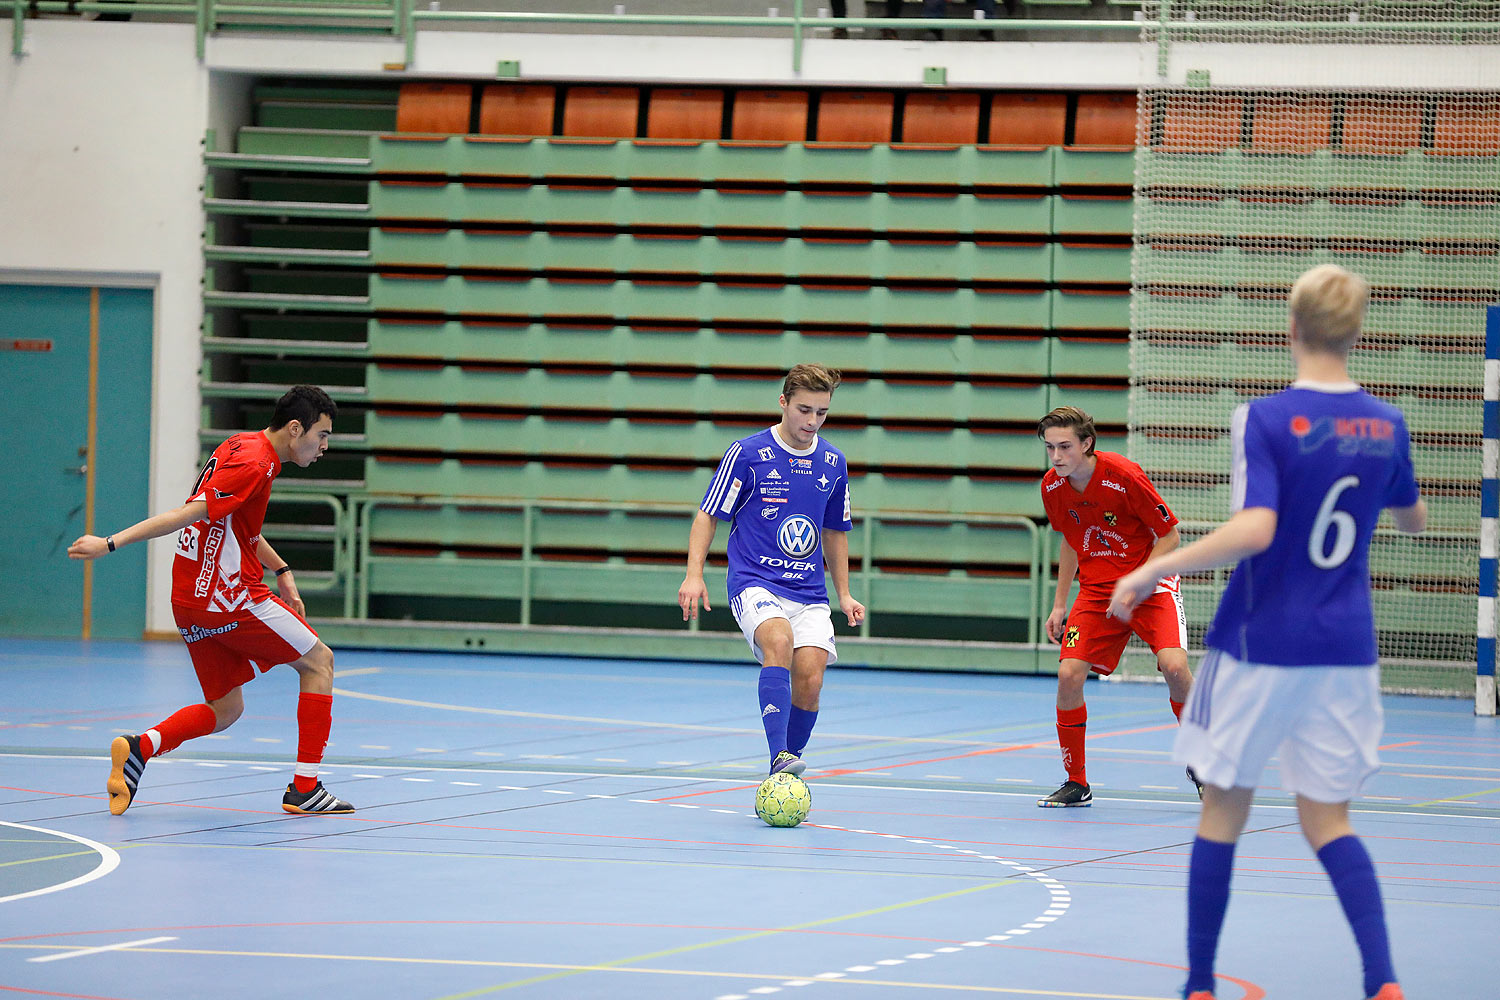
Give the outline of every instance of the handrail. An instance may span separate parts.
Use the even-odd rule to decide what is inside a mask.
[[[413,0],[369,0],[362,10],[358,0],[303,0],[296,2],[233,3],[216,0],[10,0],[13,56],[24,56],[25,17],[28,10],[44,13],[122,13],[176,14],[196,24],[196,57],[203,60],[207,35],[220,31],[227,17],[257,17],[269,19],[260,23],[238,22],[236,27],[295,28],[310,20],[390,21],[380,29],[405,42],[406,66],[413,64],[418,26],[447,22],[571,26],[589,25],[737,27],[786,30],[792,45],[792,69],[801,72],[803,44],[810,29],[837,27],[950,31],[961,35],[988,31],[1025,32],[1050,31],[1126,33],[1158,32],[1156,43],[1164,60],[1170,33],[1271,32],[1313,29],[1336,33],[1373,34],[1401,31],[1462,35],[1497,30],[1494,22],[1330,20],[1307,22],[1191,19],[1177,16],[1172,4],[1162,3],[1157,18],[1144,17],[1139,10],[1133,19],[929,18],[822,18],[804,15],[804,0],[791,0],[792,16],[677,14],[641,14],[418,10]],[[311,29],[360,30],[324,24],[305,26]]]
[[[519,560],[506,560],[522,569],[519,624],[530,625],[532,570],[546,565],[546,561],[536,558],[534,550],[535,518],[538,510],[622,511],[689,515],[695,508],[692,504],[643,502],[443,496],[416,496],[408,494],[365,494],[349,497],[355,508],[353,531],[357,540],[358,560],[353,571],[356,597],[352,608],[346,599],[346,617],[368,617],[371,584],[366,570],[371,554],[370,512],[378,507],[438,507],[451,505],[522,511],[522,549]],[[995,514],[963,514],[906,511],[857,513],[855,521],[861,521],[864,544],[859,573],[866,595],[876,575],[873,565],[875,541],[873,526],[878,522],[945,522],[994,525],[1025,530],[1029,536],[1028,597],[1026,614],[1028,643],[1035,645],[1039,636],[1039,567],[1042,563],[1040,548],[1041,531],[1032,519],[1019,515]],[[859,634],[869,636],[871,619],[867,616]],[[971,581],[974,586],[986,585],[982,578]],[[696,631],[696,621],[688,627]]]
[[[338,590],[342,585],[346,596],[346,611],[350,603],[348,597],[353,588],[344,584],[352,575],[351,545],[346,535],[345,507],[339,497],[326,493],[294,493],[278,492],[271,497],[271,504],[327,505],[333,512],[333,539],[334,543],[332,572],[329,579],[298,586],[298,590],[321,593]]]

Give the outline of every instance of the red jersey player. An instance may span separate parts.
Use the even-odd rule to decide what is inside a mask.
[[[1048,639],[1061,644],[1057,702],[1057,729],[1067,781],[1037,804],[1046,807],[1088,806],[1093,801],[1085,770],[1085,736],[1087,713],[1083,691],[1089,672],[1108,676],[1116,667],[1132,631],[1150,645],[1167,682],[1172,711],[1179,717],[1191,683],[1186,650],[1186,624],[1177,577],[1165,578],[1129,622],[1106,615],[1115,581],[1143,564],[1149,557],[1169,552],[1179,544],[1177,520],[1139,465],[1118,454],[1095,451],[1096,433],[1092,418],[1074,406],[1054,408],[1038,425],[1038,436],[1044,440],[1050,467],[1040,483],[1044,506],[1051,528],[1062,533],[1055,604],[1044,626]],[[1066,601],[1076,572],[1080,577],[1080,593],[1069,612]]]
[[[154,516],[107,537],[83,535],[67,550],[71,559],[97,559],[126,544],[178,532],[172,587],[173,616],[185,641],[204,696],[204,702],[185,707],[143,734],[116,737],[111,748],[112,768],[107,784],[110,813],[120,815],[130,806],[146,762],[188,740],[227,729],[243,712],[242,685],[274,665],[288,663],[300,674],[297,764],[282,800],[285,812],[311,814],[350,813],[355,807],[326,791],[317,775],[331,726],[333,654],[304,620],[305,610],[288,567],[261,534],[272,483],[287,460],[307,468],[326,451],[337,406],[321,388],[300,384],[278,399],[270,424],[264,431],[237,434],[221,444],[206,463],[188,501],[179,508]],[[263,578],[263,567],[273,568],[282,597],[273,595]]]

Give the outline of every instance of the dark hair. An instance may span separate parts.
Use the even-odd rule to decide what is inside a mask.
[[[1092,417],[1077,407],[1069,406],[1060,406],[1049,412],[1038,424],[1037,437],[1045,439],[1045,431],[1052,428],[1069,428],[1073,429],[1081,444],[1088,439],[1084,452],[1085,456],[1093,456],[1098,435]]]
[[[327,415],[331,421],[336,417],[337,405],[323,389],[310,385],[296,385],[280,397],[275,406],[269,427],[272,431],[280,429],[293,420],[298,420],[304,431],[309,431],[322,415]]]

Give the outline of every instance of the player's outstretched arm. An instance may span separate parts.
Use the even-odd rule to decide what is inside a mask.
[[[824,528],[822,532],[822,543],[825,563],[833,579],[841,611],[845,614],[850,627],[856,627],[864,620],[866,608],[852,596],[849,586],[848,553],[848,533],[836,529]]]
[[[1426,529],[1427,517],[1427,506],[1424,499],[1419,499],[1416,504],[1405,507],[1392,507],[1391,511],[1394,523],[1399,531],[1410,534],[1419,534]]]
[[[1258,554],[1270,546],[1276,532],[1277,512],[1269,508],[1254,507],[1239,510],[1227,522],[1196,542],[1149,560],[1139,568],[1117,581],[1108,610],[1109,615],[1128,620],[1138,604],[1153,592],[1162,577],[1192,573],[1219,566],[1232,565],[1244,558]]]
[[[690,532],[685,579],[679,589],[678,603],[683,613],[683,620],[696,619],[698,615],[698,604],[700,600],[704,611],[712,611],[704,578],[704,569],[709,548],[716,532],[717,519],[700,509],[695,514]]]
[[[131,543],[173,533],[207,516],[207,504],[204,500],[191,501],[179,507],[153,516],[109,536],[84,535],[75,540],[68,549],[69,558],[79,560],[91,560],[107,554],[111,551],[110,541],[115,549]]]
[[[1067,613],[1067,600],[1073,581],[1078,569],[1078,556],[1065,539],[1060,542],[1060,551],[1058,563],[1058,576],[1053,609],[1045,622],[1044,631],[1049,640],[1056,643],[1061,641]]]

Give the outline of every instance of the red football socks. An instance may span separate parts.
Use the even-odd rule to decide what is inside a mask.
[[[298,746],[294,782],[296,790],[304,793],[312,790],[317,784],[318,767],[321,762],[331,728],[331,711],[332,695],[305,693],[299,695],[297,711],[298,731]]]
[[[1169,699],[1169,704],[1174,715],[1180,723],[1182,713],[1185,703]]]
[[[169,752],[189,740],[211,734],[217,725],[217,718],[212,708],[206,704],[200,703],[182,708],[142,736],[142,752],[145,759]]]
[[[1057,709],[1057,731],[1064,766],[1069,780],[1087,785],[1084,747],[1086,731],[1087,706],[1081,706],[1075,709]]]

